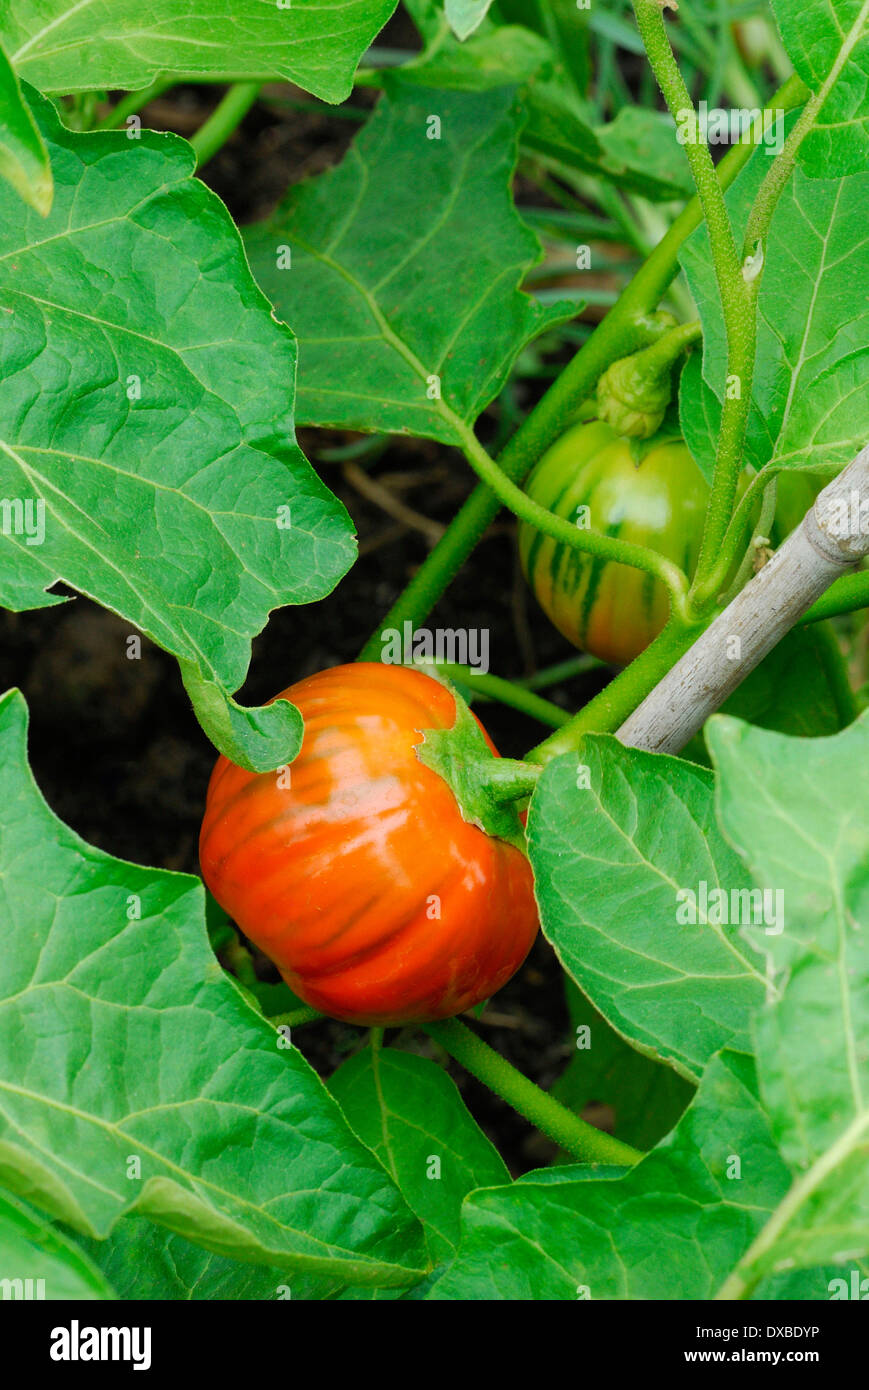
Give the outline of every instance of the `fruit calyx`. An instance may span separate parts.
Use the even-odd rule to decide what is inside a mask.
[[[597,396],[599,416],[620,434],[630,438],[648,439],[657,433],[663,423],[672,395],[672,372],[677,359],[700,335],[700,323],[673,326],[657,343],[611,363],[598,381]]]
[[[423,729],[423,741],[416,746],[416,757],[425,765],[446,781],[454,795],[463,819],[491,836],[502,839],[525,852],[525,837],[519,806],[532,792],[542,769],[524,762],[500,757],[491,752],[481,728],[465,701],[452,684],[435,666],[422,665],[422,669],[446,686],[455,698],[456,718],[452,729]]]

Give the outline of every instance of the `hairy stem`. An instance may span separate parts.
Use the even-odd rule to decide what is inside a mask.
[[[450,1020],[422,1025],[425,1032],[433,1038],[464,1067],[562,1148],[580,1161],[631,1166],[644,1156],[641,1152],[590,1125],[525,1077],[459,1020]]]
[[[692,595],[698,611],[711,604],[714,596],[704,584],[708,571],[716,561],[732,515],[741,467],[755,357],[757,280],[745,280],[722,190],[688,90],[676,62],[665,27],[663,12],[657,0],[631,0],[649,61],[676,125],[685,136],[684,146],[708,229],[713,266],[721,300],[727,343],[727,380],[710,497]]]
[[[562,543],[578,551],[637,568],[660,580],[667,587],[673,607],[680,612],[688,585],[687,577],[679,567],[651,549],[578,527],[536,503],[519,487],[505,476],[502,470],[479,443],[469,427],[464,433],[464,454],[480,478],[515,515]]]

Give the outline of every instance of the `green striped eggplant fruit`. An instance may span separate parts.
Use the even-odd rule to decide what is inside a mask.
[[[697,563],[709,487],[683,440],[669,435],[642,445],[639,463],[632,444],[599,419],[573,425],[539,460],[524,486],[528,496],[557,515],[595,532],[651,548],[679,565],[691,579]],[[644,571],[582,553],[521,522],[519,528],[520,559],[526,579],[547,616],[570,643],[612,665],[626,666],[654,639],[668,619],[669,603],[665,585]]]

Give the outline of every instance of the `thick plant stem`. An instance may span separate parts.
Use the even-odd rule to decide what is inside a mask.
[[[664,677],[678,658],[689,648],[699,629],[695,627],[686,627],[671,621],[651,644],[563,727],[525,755],[527,761],[544,764],[556,757],[576,751],[584,734],[591,732],[614,733],[648,694]]]
[[[757,281],[745,279],[722,189],[705,139],[700,132],[693,103],[677,64],[668,37],[660,4],[655,0],[632,0],[640,32],[652,69],[679,130],[686,130],[688,137],[684,146],[708,229],[713,266],[721,300],[727,343],[727,384],[717,445],[713,481],[692,593],[699,608],[715,597],[703,583],[716,561],[733,512],[743,452],[755,358]]]
[[[593,392],[599,377],[614,360],[650,344],[665,328],[649,318],[678,271],[678,249],[703,218],[698,198],[688,202],[621,296],[501,452],[497,462],[507,479],[520,482],[547,447],[564,431],[576,407]],[[378,660],[381,652],[380,632],[385,628],[401,628],[404,621],[421,624],[464,563],[502,505],[487,486],[480,486],[473,492],[360,654],[362,660]],[[720,162],[715,173],[723,189],[729,186],[748,160],[754,147],[747,142],[735,145]],[[804,100],[808,92],[801,79],[792,76],[771,99],[768,109],[790,109]]]
[[[190,143],[197,154],[197,164],[200,169],[212,158],[232,134],[256,100],[262,84],[258,82],[240,82],[233,85],[224,96],[215,110],[202,126],[192,137]]]
[[[526,1078],[456,1018],[445,1021],[423,1025],[423,1029],[463,1066],[561,1147],[582,1162],[632,1166],[644,1156],[641,1152],[588,1124]]]

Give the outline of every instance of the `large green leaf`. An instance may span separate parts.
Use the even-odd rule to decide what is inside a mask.
[[[431,1258],[436,1262],[452,1255],[458,1242],[460,1208],[463,1199],[473,1188],[502,1185],[510,1177],[498,1153],[472,1119],[451,1079],[432,1061],[393,1049],[367,1049],[346,1061],[333,1076],[328,1085],[356,1134],[375,1152],[425,1226]]]
[[[463,1239],[455,1262],[430,1290],[430,1300],[704,1299],[711,1297],[787,1191],[788,1175],[760,1106],[750,1058],[727,1051],[710,1065],[696,1098],[674,1132],[631,1172],[600,1178],[593,1166],[556,1168],[526,1175],[510,1187],[479,1192],[467,1199],[463,1211]],[[733,1164],[741,1158],[741,1174]]]
[[[561,306],[545,311],[517,288],[526,270],[541,254],[535,235],[519,220],[509,192],[521,110],[514,90],[504,88],[480,93],[422,89],[392,81],[341,166],[293,190],[271,220],[246,231],[246,244],[253,271],[283,318],[299,337],[300,363],[296,411],[300,423],[411,433],[455,444],[499,391],[516,356],[530,339],[570,311]]]
[[[7,180],[23,199],[45,217],[50,209],[53,195],[53,184],[50,164],[45,144],[22,93],[20,86],[4,52],[0,47],[0,175]]]
[[[739,925],[717,924],[714,893],[751,887],[744,868],[715,825],[712,774],[680,759],[627,750],[611,737],[589,736],[578,755],[557,759],[545,769],[534,795],[528,821],[529,850],[543,929],[568,973],[618,1033],[647,1054],[669,1062],[690,1079],[698,1077],[712,1054],[727,1045],[746,1046],[751,1009],[764,997],[764,960],[741,935]],[[690,893],[696,894],[696,922],[689,921]]]
[[[541,37],[520,26],[501,26],[462,43],[450,38],[435,45],[430,56],[425,52],[417,59],[401,66],[402,84],[413,83],[433,89],[439,88],[480,92],[486,89],[523,84],[544,64],[552,60],[552,49]]]
[[[869,944],[865,930],[869,917],[869,805],[865,793],[865,772],[869,762],[869,716],[866,712],[855,725],[830,738],[803,741],[771,733],[720,716],[711,722],[707,735],[720,776],[719,800],[722,825],[760,886],[782,894],[785,907],[785,930],[767,941],[772,961],[788,983],[779,1006],[759,1015],[755,1032],[763,1099],[783,1154],[797,1177],[779,1225],[768,1229],[742,1263],[741,1278],[750,1283],[779,1267],[814,1264],[842,1254],[855,1258],[869,1252]]]
[[[0,303],[3,309],[3,389],[0,401],[0,495],[22,510],[0,533],[0,602],[17,610],[61,601],[45,591],[59,578],[119,613],[178,658],[200,718],[212,739],[235,760],[264,770],[288,760],[298,751],[302,720],[288,703],[244,711],[229,698],[246,676],[252,639],[276,605],[309,602],[330,592],[353,558],[350,518],[313,472],[294,441],[292,408],[297,346],[287,327],[276,323],[248,271],[238,235],[223,205],[193,174],[193,152],[177,137],[145,132],[134,142],[121,133],[77,135],[62,128],[50,103],[37,98],[36,111],[58,177],[54,205],[46,220],[27,208],[7,185],[0,185]],[[38,525],[38,506],[44,506],[43,535]]]
[[[327,1277],[295,1268],[289,1269],[250,1263],[215,1253],[143,1217],[128,1214],[116,1223],[107,1237],[100,1240],[78,1236],[78,1244],[109,1281],[120,1299],[204,1301],[394,1301],[409,1297],[417,1298],[427,1293],[427,1279],[409,1288],[349,1285],[338,1276]]]
[[[299,1053],[253,1010],[220,969],[207,944],[202,884],[188,876],[125,864],[89,846],[55,818],[40,797],[25,762],[25,702],[13,691],[0,701],[0,1159],[0,1182],[85,1234],[102,1238],[126,1212],[137,1211],[217,1253],[349,1283],[400,1286],[415,1282],[425,1265],[421,1229],[384,1168],[353,1134],[327,1090]]]
[[[835,469],[849,462],[865,443],[869,421],[865,392],[866,366],[869,349],[869,311],[865,291],[869,174],[810,179],[798,166],[782,194],[767,239],[758,306],[757,360],[752,383],[745,460],[760,469],[769,462],[790,467]],[[711,473],[725,387],[726,353],[723,320],[705,226],[697,230],[682,247],[681,257],[692,292],[701,310],[704,338],[703,369],[693,357],[681,376],[680,411],[686,441],[708,477]],[[761,147],[729,191],[726,200],[739,240],[753,199],[771,161]]]
[[[202,80],[283,77],[332,103],[347,97],[359,58],[395,9],[396,0],[343,0],[337,9],[332,0],[310,0],[281,4],[266,0],[199,0],[195,7],[179,6],[176,0],[143,0],[132,12],[125,0],[18,0],[0,10],[0,38],[20,75],[46,92],[63,93],[109,88],[140,89],[159,76],[194,74]]]
[[[116,1293],[99,1270],[73,1241],[59,1231],[42,1214],[6,1193],[0,1192],[0,1299],[24,1298],[94,1300],[113,1299]]]
[[[799,156],[808,174],[823,178],[865,170],[869,153],[869,2],[863,0],[789,0],[772,0],[772,6],[783,40],[794,67],[821,103],[813,128],[801,145]]]
[[[796,1297],[826,1300],[864,1277],[869,1244],[869,1002],[869,816],[861,775],[869,757],[869,713],[833,738],[793,739],[718,716],[707,730],[719,773],[718,799],[722,824],[752,872],[757,889],[784,897],[777,930],[762,938],[775,987],[754,1011],[751,1030],[757,1060],[726,1050],[709,1062],[694,1101],[675,1131],[628,1174],[599,1177],[592,1167],[533,1173],[510,1187],[473,1194],[464,1203],[462,1240],[455,1263],[429,1289],[430,1298],[695,1298]],[[657,802],[662,836],[672,838],[681,829],[663,795]]]

